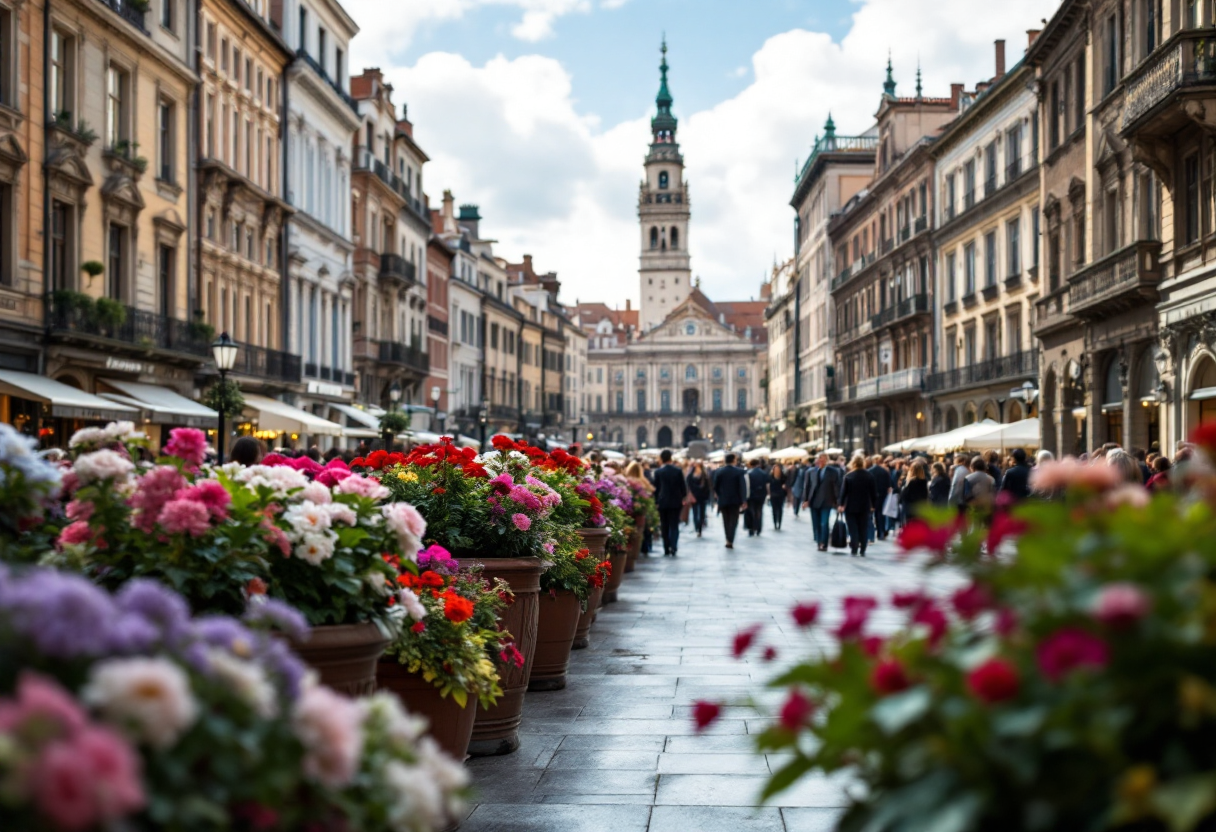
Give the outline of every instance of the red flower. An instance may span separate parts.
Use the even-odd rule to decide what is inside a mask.
[[[489,474],[485,467],[479,463],[473,462],[466,462],[463,466],[463,470],[464,476],[474,478],[489,478]]]
[[[714,723],[720,717],[722,708],[720,704],[707,701],[701,700],[694,703],[693,708],[693,717],[697,732],[701,733]]]
[[[776,659],[778,654],[776,648],[770,645],[765,647],[763,654],[763,660],[766,662],[770,662]]]
[[[1131,583],[1114,583],[1105,586],[1099,594],[1095,606],[1094,616],[1103,623],[1116,628],[1131,626],[1148,614],[1151,608],[1151,600],[1147,594],[1136,585]]]
[[[494,448],[501,451],[508,451],[517,449],[515,441],[504,435],[496,435],[491,438],[491,443]]]
[[[799,603],[792,609],[791,613],[794,620],[798,626],[803,628],[811,626],[815,623],[818,617],[820,609],[819,604],[815,603]]]
[[[1099,669],[1105,667],[1109,659],[1109,651],[1106,642],[1094,635],[1078,628],[1064,628],[1051,635],[1038,646],[1036,656],[1039,668],[1047,678],[1054,682],[1058,682],[1071,671],[1084,667]]]
[[[737,659],[742,657],[751,646],[762,628],[762,625],[754,625],[737,633],[733,640],[733,656]]]
[[[1017,626],[1018,622],[1017,614],[1011,609],[1007,608],[1003,608],[997,611],[994,628],[998,635],[1003,637],[1007,637],[1013,633]]]
[[[803,727],[814,713],[814,704],[803,694],[796,689],[791,691],[780,712],[779,719],[781,726],[787,730],[793,732]]]
[[[866,636],[861,641],[861,646],[863,651],[868,657],[875,658],[880,654],[886,641],[880,636]]]
[[[898,609],[909,609],[918,607],[926,603],[927,597],[922,590],[915,590],[913,591],[903,592],[897,591],[892,594],[892,605]]]
[[[444,594],[444,614],[446,618],[454,623],[461,623],[468,620],[473,615],[474,607],[473,602],[450,590]]]
[[[1026,530],[1027,523],[1004,512],[999,512],[993,517],[987,538],[987,551],[990,556],[995,554],[996,550],[1005,539],[1018,536]]]
[[[967,676],[967,686],[976,697],[987,704],[995,704],[1012,699],[1017,695],[1019,688],[1019,677],[1016,667],[1001,658],[991,658],[973,669]]]
[[[589,549],[585,548],[577,551],[575,555],[576,560],[581,561],[585,559],[590,556]]]
[[[973,583],[956,591],[951,595],[951,603],[956,613],[963,619],[968,621],[972,620],[985,610],[989,608],[991,601],[987,590],[978,584]]]
[[[425,623],[421,621],[418,621],[411,626],[411,632],[418,634],[423,632],[426,628]]]
[[[400,569],[400,558],[398,555],[391,553],[382,553],[381,557],[384,561],[395,569]]]
[[[375,470],[379,470],[383,467],[384,462],[388,455],[386,451],[382,450],[373,451],[366,459],[365,465]]]
[[[504,647],[500,653],[500,658],[504,664],[514,663],[517,668],[523,668],[526,662],[524,655],[517,649],[514,643],[509,643]]]
[[[870,685],[872,689],[881,695],[888,695],[901,692],[910,687],[911,682],[903,665],[893,657],[879,661],[874,667],[870,679]]]
[[[861,596],[850,596],[843,599],[844,619],[834,633],[839,640],[857,638],[862,635],[870,614],[877,606],[877,601],[871,597]]]
[[[432,570],[425,570],[416,579],[416,585],[423,587],[437,588],[445,586],[445,578]]]
[[[1199,426],[1191,433],[1189,438],[1192,443],[1199,446],[1205,450],[1209,456],[1216,457],[1216,423],[1208,423]]]
[[[265,581],[259,577],[255,577],[250,579],[246,586],[246,595],[250,597],[257,595],[266,595],[268,590]]]
[[[927,600],[913,615],[911,619],[912,623],[925,625],[929,631],[929,641],[932,646],[936,647],[945,634],[948,627],[948,622],[945,614],[935,602]]]
[[[446,493],[446,489],[438,486],[432,489],[432,493],[436,495],[442,495]]]
[[[897,543],[904,552],[920,548],[927,548],[939,555],[944,555],[948,548],[949,542],[959,530],[959,526],[957,522],[946,526],[934,527],[922,520],[912,520],[906,524],[900,533]]]
[[[363,467],[367,464],[364,457],[356,457],[350,463],[352,467]]]

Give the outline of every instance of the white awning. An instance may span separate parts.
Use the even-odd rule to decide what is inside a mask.
[[[992,450],[1010,448],[1039,448],[1041,443],[1041,427],[1038,418],[1032,418],[996,426],[992,431],[967,437],[963,440],[963,448],[970,450]]]
[[[217,412],[172,390],[154,385],[121,380],[101,379],[101,383],[118,391],[117,393],[99,392],[101,397],[146,411],[152,423],[160,424],[181,425],[198,428],[208,428],[214,426],[218,418]]]
[[[743,459],[746,461],[750,461],[754,459],[763,459],[769,457],[772,453],[772,449],[766,446],[762,446],[743,453]]]
[[[373,431],[373,436],[380,430],[380,421],[378,417],[372,414],[367,411],[348,404],[340,403],[330,403],[330,407],[338,411],[363,426]]]
[[[1202,401],[1216,398],[1216,387],[1210,387],[1206,388],[1198,388],[1192,392],[1189,398],[1193,401]]]
[[[771,453],[771,459],[778,461],[788,461],[805,460],[809,458],[809,454],[807,450],[799,447],[788,447]]]
[[[455,440],[455,444],[460,447],[467,447],[475,449],[479,449],[481,444],[478,440],[464,435],[458,435]]]
[[[257,420],[258,429],[300,434],[342,436],[344,430],[342,426],[324,419],[275,399],[255,394],[245,394],[245,413],[252,419]]]
[[[138,418],[139,412],[136,408],[108,400],[46,377],[18,371],[0,370],[0,393],[49,404],[54,417],[104,421],[132,420]]]
[[[373,439],[380,438],[380,432],[367,428],[348,427],[342,426],[342,436],[348,438]]]

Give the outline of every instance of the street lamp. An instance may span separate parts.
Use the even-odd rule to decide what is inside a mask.
[[[431,398],[435,414],[435,419],[439,434],[443,435],[443,424],[446,414],[441,413],[439,409],[439,404],[442,392],[441,388],[437,385],[431,387]]]
[[[234,367],[237,356],[238,346],[236,342],[231,339],[227,332],[223,332],[212,345],[212,353],[220,378],[219,382],[221,394],[217,399],[218,405],[217,462],[222,465],[224,461],[225,408],[226,396],[226,375]]]
[[[395,413],[402,394],[401,387],[395,379],[390,386],[388,391],[391,407],[391,412]],[[387,425],[382,425],[382,439],[385,451],[391,451],[394,438],[394,433],[392,428]]]
[[[480,449],[482,453],[486,453],[487,428],[489,416],[487,403],[483,402],[480,408],[478,416],[480,427]]]

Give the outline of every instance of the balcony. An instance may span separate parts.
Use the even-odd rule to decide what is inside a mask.
[[[976,201],[974,188],[970,188],[965,191],[963,201],[963,211],[968,210],[974,206]]]
[[[895,305],[889,306],[870,318],[871,329],[875,330],[887,325],[914,315],[929,312],[929,301],[927,293],[906,298]]]
[[[444,321],[432,315],[428,315],[428,331],[446,337],[449,333],[449,325],[447,321]]]
[[[1185,124],[1191,124],[1190,118],[1181,106],[1167,106],[1181,103],[1180,99],[1198,96],[1211,97],[1211,88],[1216,87],[1216,42],[1212,39],[1210,30],[1191,30],[1179,31],[1124,79],[1125,93],[1121,131],[1124,136],[1135,135],[1168,136]]]
[[[862,381],[854,385],[834,389],[828,392],[828,404],[842,404],[872,400],[888,396],[922,392],[925,376],[924,368],[909,368]]]
[[[416,268],[414,263],[405,260],[402,256],[392,253],[382,253],[379,255],[380,263],[378,273],[380,277],[396,279],[403,283],[407,287],[416,283]]]
[[[86,305],[80,302],[84,296],[73,293],[52,293],[47,296],[47,327],[54,336],[61,339],[78,339],[126,345],[133,351],[159,350],[190,357],[200,362],[211,357],[211,339],[215,335],[204,331],[198,325],[123,305],[116,305],[110,308],[122,309],[121,314],[106,315],[92,303]]]
[[[339,86],[339,85],[316,60],[303,49],[299,49],[296,54],[304,63],[315,71],[339,96],[353,111],[358,112],[357,104],[353,98]]]
[[[919,234],[924,232],[927,228],[927,215],[922,215],[915,220],[913,228],[913,234]]]
[[[895,243],[894,239],[890,238],[884,238],[881,242],[881,253],[885,255],[886,254],[893,250]]]
[[[984,197],[987,198],[996,192],[997,188],[997,179],[995,173],[994,173],[986,179],[984,186]]]
[[[1035,320],[1033,328],[1034,334],[1038,337],[1074,326],[1077,320],[1070,314],[1068,291],[1066,286],[1055,290],[1035,302]]]
[[[371,343],[378,343],[376,359],[381,363],[401,366],[425,375],[429,372],[429,355],[418,347],[395,342],[383,341]]]
[[[497,421],[501,421],[518,422],[520,418],[520,410],[517,408],[499,404],[491,404],[487,407],[489,419]]]
[[[1145,304],[1153,304],[1158,300],[1157,285],[1160,279],[1159,262],[1161,242],[1139,241],[1094,262],[1069,278],[1069,304],[1071,313],[1078,317],[1094,320],[1108,317]]]
[[[146,7],[142,9],[130,0],[98,0],[104,5],[108,7],[129,23],[147,35],[146,22]]]
[[[899,231],[898,239],[900,243],[906,242],[911,236],[911,227],[905,224]]]
[[[301,360],[299,356],[271,349],[242,344],[238,350],[236,362],[232,372],[237,374],[265,380],[298,384],[301,380]]]
[[[841,330],[837,335],[837,345],[842,346],[862,337],[870,334],[873,330],[872,322],[873,318],[864,320],[855,326]]]
[[[972,365],[930,375],[926,378],[925,391],[931,393],[959,390],[973,386],[1006,382],[1012,383],[1021,380],[1038,378],[1038,350],[1029,350],[976,363]]]
[[[429,223],[429,213],[423,203],[412,195],[408,183],[404,182],[398,175],[394,174],[388,164],[375,157],[367,147],[359,146],[354,161],[354,169],[372,172],[387,188],[391,190],[412,210]]]
[[[950,222],[956,215],[956,210],[952,201],[944,207],[944,222]]]
[[[1006,175],[1005,180],[1007,184],[1011,183],[1021,175],[1022,169],[1020,159],[1011,163],[1006,166]]]

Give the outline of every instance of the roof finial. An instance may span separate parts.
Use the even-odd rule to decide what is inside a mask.
[[[922,77],[919,57],[918,56],[916,78],[916,99],[922,99]]]
[[[830,110],[824,126],[825,131],[824,136],[825,141],[831,139],[835,139],[835,126]]]
[[[893,71],[891,59],[891,54],[889,49],[888,60],[886,70],[886,78],[883,86],[884,94],[893,97],[895,96],[896,83],[893,78]]]

